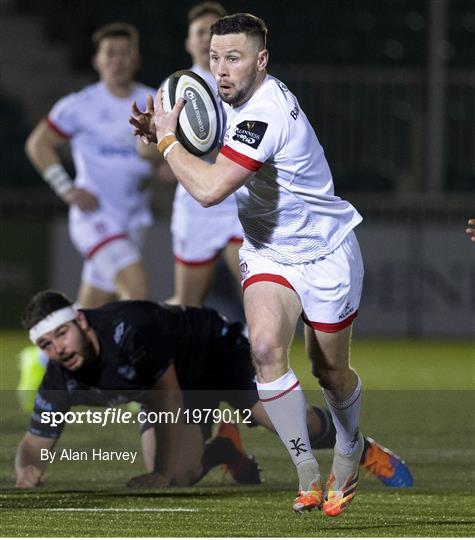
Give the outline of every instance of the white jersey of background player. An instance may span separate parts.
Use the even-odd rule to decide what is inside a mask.
[[[240,283],[239,258],[238,251],[242,244],[243,232],[238,216],[235,198],[231,196],[218,205],[205,209],[178,183],[174,201],[171,229],[173,240],[173,249],[175,260],[175,292],[171,302],[189,305],[202,305],[211,286],[218,257],[222,252],[226,263],[237,283]],[[217,19],[226,13],[223,7],[217,2],[204,2],[194,6],[188,13],[188,34],[185,45],[194,62],[191,70],[201,76],[216,93],[216,82],[209,69],[209,28]],[[214,155],[209,159],[214,160]]]
[[[131,101],[144,102],[153,89],[134,82],[134,76],[139,64],[138,33],[134,27],[123,23],[111,23],[98,30],[93,37],[96,53],[92,62],[99,75],[100,81],[58,101],[49,114],[33,131],[27,142],[27,153],[34,165],[54,190],[70,207],[69,217],[70,235],[75,246],[85,259],[77,302],[83,307],[92,308],[118,297],[122,299],[146,299],[148,291],[140,250],[143,243],[145,229],[151,225],[152,217],[149,207],[148,195],[142,188],[143,179],[151,174],[150,163],[139,157],[128,123]],[[68,139],[70,143],[77,177],[73,183],[62,166],[56,147]]]
[[[228,243],[233,241],[241,245],[243,236],[242,228],[238,217],[236,201],[232,195],[218,205],[208,208],[204,208],[184,189],[182,185],[178,184],[176,190],[173,208],[172,222],[173,248],[175,260],[184,265],[196,266],[209,264],[213,262]],[[195,72],[205,80],[216,95],[216,83],[210,72],[203,69],[196,64],[191,67],[191,71]],[[214,161],[214,156],[209,158],[203,157],[207,161]]]

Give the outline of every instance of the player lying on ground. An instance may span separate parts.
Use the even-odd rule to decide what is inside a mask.
[[[56,426],[39,422],[43,412],[67,412],[72,405],[90,405],[111,406],[133,400],[141,402],[145,409],[155,411],[175,411],[179,408],[193,410],[217,409],[222,401],[241,411],[251,409],[253,422],[274,430],[260,402],[256,390],[248,340],[242,335],[240,323],[229,323],[214,310],[206,308],[185,308],[142,301],[115,302],[94,310],[75,310],[70,300],[58,292],[45,291],[35,295],[26,308],[22,320],[33,342],[46,352],[51,360],[39,389],[29,428],[18,448],[15,465],[17,487],[29,488],[41,484],[44,478],[47,462],[40,459],[41,449],[52,449],[61,434],[64,423]],[[216,437],[207,442],[211,429],[211,424],[185,424],[180,422],[171,424],[142,425],[142,447],[147,473],[129,481],[129,487],[152,487],[185,486],[194,484],[215,465],[226,464],[235,480],[241,483],[258,483],[260,479],[256,463],[244,454],[236,427],[228,424],[220,427]],[[361,465],[387,485],[403,487],[413,484],[410,472],[399,458],[368,437]],[[331,448],[335,441],[335,432],[328,413],[315,407],[308,410],[308,424],[313,448]]]

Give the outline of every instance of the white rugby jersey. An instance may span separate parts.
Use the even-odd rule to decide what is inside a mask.
[[[179,183],[176,189],[174,204],[174,210],[178,211],[182,208],[191,214],[206,216],[211,220],[214,215],[232,212],[237,214],[237,207],[235,197],[231,195],[220,203],[211,207],[205,208],[199,203],[187,192],[183,186]],[[215,95],[217,95],[217,84],[212,74],[208,71],[206,71],[196,64],[189,69],[202,77],[211,88]],[[214,157],[204,156],[202,159],[208,162],[214,162],[215,158],[215,153],[210,154]],[[220,100],[217,101],[220,105]]]
[[[98,197],[101,208],[127,230],[148,226],[152,223],[152,215],[149,206],[149,193],[140,190],[141,180],[152,172],[150,163],[139,156],[136,150],[136,140],[128,120],[131,113],[131,104],[134,99],[140,108],[145,108],[147,94],[155,95],[154,89],[138,83],[134,84],[131,95],[125,98],[120,98],[111,94],[102,81],[88,86],[59,100],[50,111],[47,119],[50,126],[64,136],[70,138],[74,163],[76,170],[75,185],[93,193]],[[71,207],[73,214],[82,212],[76,207]]]
[[[224,103],[227,121],[221,153],[256,174],[235,193],[238,205],[239,217],[245,232],[245,247],[253,249],[275,261],[284,264],[300,264],[324,257],[333,251],[356,225],[361,222],[362,217],[350,203],[335,196],[332,176],[322,148],[313,129],[295,97],[283,83],[268,75],[249,101],[236,109]]]

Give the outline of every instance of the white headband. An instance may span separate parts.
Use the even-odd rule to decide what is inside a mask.
[[[29,330],[29,339],[35,344],[38,339],[44,334],[53,330],[61,325],[76,319],[77,312],[73,306],[68,306],[53,312],[41,320]]]

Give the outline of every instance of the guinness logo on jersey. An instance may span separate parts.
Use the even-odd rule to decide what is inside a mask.
[[[235,132],[232,138],[233,140],[241,142],[255,149],[257,149],[267,129],[268,125],[267,123],[259,121],[244,121],[236,126]]]

